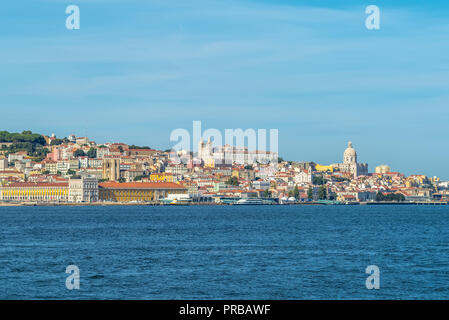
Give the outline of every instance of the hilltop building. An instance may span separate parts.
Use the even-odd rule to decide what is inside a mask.
[[[344,172],[351,173],[355,177],[363,175],[368,175],[368,163],[357,163],[357,153],[353,147],[352,142],[349,142],[347,149],[343,152],[343,163],[333,164],[332,163],[332,167],[337,168],[340,172]]]
[[[385,174],[389,172],[391,172],[391,168],[387,165],[380,165],[375,168],[375,173],[381,174]]]
[[[203,139],[201,139],[198,146],[198,159],[203,160],[205,167],[214,167],[218,164],[234,164],[243,165],[259,163],[277,163],[278,157],[278,153],[269,151],[257,150],[250,150],[246,147],[236,147],[228,144],[221,146],[213,147],[210,137],[206,143]]]
[[[104,158],[103,161],[103,179],[106,179],[112,181],[116,181],[120,179],[120,158]]]

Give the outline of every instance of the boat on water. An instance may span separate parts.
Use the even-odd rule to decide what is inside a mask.
[[[241,199],[235,202],[234,204],[237,205],[268,205],[275,204],[274,201],[266,199],[252,198],[249,198],[245,199]]]

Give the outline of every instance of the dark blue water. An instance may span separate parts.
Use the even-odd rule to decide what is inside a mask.
[[[441,206],[254,206],[168,207],[135,206],[131,207],[0,207],[0,299],[267,299],[449,299],[449,207]],[[80,270],[80,290],[68,290],[65,285],[67,265],[76,264]],[[368,290],[365,286],[367,265],[377,265],[380,269],[380,290]]]

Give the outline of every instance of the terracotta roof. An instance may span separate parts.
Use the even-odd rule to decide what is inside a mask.
[[[99,183],[99,187],[101,188],[126,189],[184,189],[184,187],[178,184],[170,182],[131,182],[127,183],[109,182],[105,182],[103,183]]]
[[[46,183],[40,182],[42,183],[26,182],[16,182],[18,183],[13,183],[5,187],[68,187],[68,183]]]

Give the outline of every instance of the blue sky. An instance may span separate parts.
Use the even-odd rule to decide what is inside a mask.
[[[323,1],[251,0],[229,1],[207,0],[169,1],[105,0],[63,1],[19,1],[2,2],[0,17],[0,129],[19,131],[26,129],[62,137],[72,133],[82,136],[87,135],[98,142],[117,141],[166,149],[170,144],[170,132],[178,127],[192,130],[192,120],[202,120],[203,129],[250,128],[279,129],[279,150],[282,158],[326,164],[340,162],[348,140],[352,140],[362,162],[368,162],[372,171],[376,165],[387,163],[396,171],[449,178],[448,124],[449,120],[449,3],[442,1]],[[381,30],[373,31],[365,29],[365,6],[377,4],[381,11]],[[81,29],[70,31],[65,28],[65,7],[70,4],[79,5],[81,13]]]

